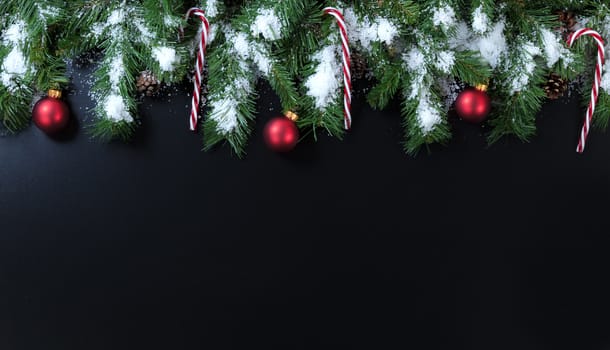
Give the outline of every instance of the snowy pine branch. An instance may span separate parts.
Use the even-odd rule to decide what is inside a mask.
[[[95,79],[91,93],[96,102],[95,113],[97,118],[92,133],[102,139],[129,139],[134,130],[137,118],[136,111],[136,78],[142,70],[151,70],[160,82],[170,82],[182,80],[187,68],[188,49],[184,43],[178,43],[178,32],[182,24],[183,2],[175,0],[109,1],[86,0],[71,2],[72,9],[76,15],[68,25],[69,30],[60,43],[62,50],[72,56],[94,50],[101,50],[101,57],[94,75]]]
[[[227,36],[228,40],[223,44],[209,51],[208,62],[209,112],[204,123],[204,137],[205,147],[209,148],[222,141],[227,141],[238,156],[243,155],[245,146],[251,131],[251,124],[255,117],[255,107],[254,102],[256,95],[255,87],[256,81],[256,74],[248,65],[238,51],[239,42],[232,39],[243,36],[230,31]]]
[[[190,73],[201,34],[201,23],[196,19],[184,20],[183,15],[188,8],[199,5],[210,20],[207,63],[209,67],[207,86],[209,92],[207,110],[203,113],[205,148],[227,141],[238,155],[243,155],[255,116],[256,85],[260,79],[266,80],[280,99],[283,110],[294,110],[300,117],[298,126],[317,132],[321,130],[338,137],[343,136],[342,69],[341,45],[335,19],[323,14],[322,8],[329,5],[338,7],[344,14],[352,51],[366,59],[370,89],[367,98],[372,108],[383,109],[394,99],[400,100],[405,128],[405,150],[411,154],[432,143],[444,143],[450,138],[451,108],[459,92],[466,86],[489,84],[488,93],[494,103],[490,118],[488,138],[492,143],[507,134],[527,141],[535,132],[536,117],[546,99],[543,87],[551,73],[577,83],[586,105],[592,82],[596,51],[594,40],[581,39],[568,49],[565,41],[568,32],[587,26],[598,30],[610,42],[610,8],[604,1],[545,0],[402,0],[325,2],[316,0],[200,1],[167,0],[6,0],[0,2],[0,121],[11,131],[19,130],[28,124],[33,96],[50,88],[62,88],[67,84],[66,61],[86,52],[95,51],[97,55],[92,93],[96,104],[94,134],[104,138],[129,138],[137,125],[136,77],[144,70],[151,70],[159,81],[170,83],[185,82]],[[610,48],[609,44],[594,123],[599,127],[607,127],[610,117]],[[571,11],[571,23],[559,21],[562,11]],[[183,41],[177,34],[184,28]]]
[[[243,155],[254,117],[255,86],[258,78],[266,79],[280,98],[283,109],[288,110],[297,106],[298,96],[293,76],[285,61],[281,59],[277,53],[278,44],[295,30],[305,7],[305,2],[301,0],[274,1],[264,0],[244,7],[239,15],[232,20],[230,25],[224,25],[222,29],[225,42],[211,50],[208,60],[209,70],[209,118],[204,124],[204,141],[207,148],[226,140],[237,155]]]
[[[66,19],[66,15],[62,8],[62,2],[53,0],[37,1],[28,1],[6,0],[0,3],[0,37],[0,119],[4,127],[13,132],[21,129],[28,125],[30,117],[29,108],[35,91],[41,92],[51,88],[60,88],[68,82],[65,71],[65,63],[55,55],[57,38],[63,31],[63,24]]]

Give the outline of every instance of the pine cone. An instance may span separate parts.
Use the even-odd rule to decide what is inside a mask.
[[[368,70],[366,59],[360,52],[356,51],[355,51],[353,52],[352,53],[352,67],[353,77],[356,79],[361,79],[365,77]]]
[[[577,20],[575,14],[571,11],[557,11],[558,18],[561,23],[559,30],[562,34],[564,40],[567,40],[572,33],[576,31]]]
[[[160,81],[151,73],[153,72],[146,70],[148,71],[142,71],[138,77],[136,83],[137,88],[138,92],[147,96],[151,96],[155,95],[159,92],[160,86]]]
[[[547,97],[552,100],[555,100],[563,96],[568,86],[568,82],[562,78],[558,74],[551,73],[547,79],[547,81],[543,88],[546,93]]]

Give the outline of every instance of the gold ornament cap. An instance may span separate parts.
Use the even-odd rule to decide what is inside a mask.
[[[48,91],[48,97],[56,99],[60,99],[62,96],[62,91],[60,90],[55,89],[51,89],[49,90]]]
[[[294,122],[296,122],[299,118],[297,114],[291,111],[286,111],[284,114],[288,119]]]
[[[481,83],[483,84],[477,84],[475,87],[475,89],[480,91],[485,92],[487,91],[489,86],[487,85],[489,84],[485,84]]]

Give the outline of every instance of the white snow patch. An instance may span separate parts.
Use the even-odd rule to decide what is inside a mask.
[[[335,99],[335,93],[340,86],[341,75],[340,64],[337,58],[337,53],[340,47],[331,45],[324,48],[313,57],[315,61],[319,62],[315,73],[310,76],[304,84],[307,88],[307,95],[313,97],[316,108],[323,110]]]
[[[7,28],[4,33],[2,41],[6,45],[15,45],[25,42],[26,33],[26,25],[24,21],[18,20]]]
[[[166,72],[174,72],[175,66],[179,61],[179,57],[176,53],[175,49],[170,47],[160,46],[161,47],[156,47],[152,49],[152,53],[155,58],[159,64],[161,71]]]
[[[424,52],[422,48],[414,47],[403,55],[403,60],[407,70],[409,71],[411,80],[410,84],[411,90],[405,93],[405,98],[418,101],[418,106],[416,112],[418,124],[423,134],[425,135],[433,131],[438,124],[442,122],[442,117],[440,112],[442,108],[439,102],[435,102],[431,100],[430,85],[430,79],[426,80],[428,73],[428,63],[430,63],[443,72],[449,74],[455,62],[455,56],[453,52],[449,51],[441,51],[435,54],[435,60],[431,63],[428,56],[429,52]],[[448,110],[450,104],[445,108]],[[448,91],[446,95],[451,94]],[[452,95],[450,98],[455,99]],[[454,80],[453,84],[456,85]]]
[[[489,33],[473,43],[473,48],[478,49],[483,59],[489,63],[491,67],[495,69],[499,64],[501,60],[505,55],[507,50],[506,39],[504,35],[505,24],[503,20],[494,25],[492,29]]]
[[[94,38],[99,38],[102,34],[106,27],[103,23],[94,23],[91,27],[91,34],[92,34]]]
[[[573,56],[570,50],[566,48],[561,39],[555,34],[549,30],[544,27],[541,31],[542,41],[543,45],[548,68],[552,68],[561,58],[565,67],[573,61]]]
[[[37,12],[39,16],[42,21],[46,22],[50,19],[52,19],[58,17],[61,11],[57,8],[49,5],[45,6],[38,3],[36,3],[37,11]]]
[[[260,47],[261,48],[254,49],[252,53],[252,59],[260,71],[262,73],[266,76],[270,75],[271,69],[271,61],[269,57],[264,54],[264,48]]]
[[[430,94],[428,89],[422,93],[420,97],[418,106],[416,111],[418,123],[420,127],[423,134],[425,135],[429,133],[434,130],[435,126],[439,124],[442,120],[441,114],[440,114],[438,106],[430,100]]]
[[[246,78],[238,78],[231,85],[227,86],[224,92],[218,95],[223,97],[219,99],[212,99],[210,103],[211,111],[209,118],[217,123],[217,131],[224,135],[228,134],[234,131],[239,125],[238,115],[239,115],[239,101],[241,101],[252,92],[252,85]]]
[[[410,71],[417,71],[421,69],[421,68],[425,66],[425,57],[423,53],[417,48],[413,48],[408,52],[404,55],[404,59]]]
[[[455,61],[455,54],[451,51],[442,51],[437,54],[437,59],[435,63],[434,62],[435,67],[444,73],[449,74],[451,71],[454,65]]]
[[[147,45],[150,45],[152,40],[155,39],[155,35],[152,32],[145,24],[141,19],[138,18],[133,20],[136,27],[140,33],[139,40]]]
[[[516,67],[516,71],[515,74],[511,74],[512,80],[510,87],[511,95],[523,90],[529,83],[531,77],[536,67],[535,57],[542,54],[542,50],[531,42],[525,42],[519,50],[521,58],[520,57],[519,67]]]
[[[420,95],[420,91],[423,89],[423,85],[424,79],[428,72],[425,56],[423,52],[418,48],[412,48],[411,50],[403,55],[403,60],[406,65],[408,71],[411,72],[411,92],[409,96],[406,97],[409,99],[414,99]]]
[[[438,27],[441,26],[443,30],[447,30],[455,25],[456,21],[455,12],[452,7],[445,3],[444,2],[441,6],[434,9],[432,15],[433,24]]]
[[[245,97],[249,94],[252,89],[252,87],[250,81],[245,78],[241,77],[237,78],[234,82],[234,84],[237,89],[237,94],[241,99],[241,97]]]
[[[463,21],[459,21],[456,26],[455,32],[448,40],[449,46],[452,48],[462,50],[468,50],[472,48],[473,34],[470,28],[467,23]]]
[[[118,122],[122,121],[129,122],[133,122],[133,118],[130,114],[121,96],[117,94],[110,94],[106,99],[103,104],[104,108],[107,118],[113,121]]]
[[[215,23],[211,23],[209,28],[208,37],[208,46],[215,40],[217,31],[218,29],[218,25]]]
[[[206,16],[209,18],[213,18],[217,16],[219,13],[217,0],[208,0],[206,1],[205,10]]]
[[[483,59],[490,64],[493,69],[497,67],[505,56],[508,48],[504,34],[505,24],[504,20],[500,20],[484,35],[473,35],[466,23],[462,21],[457,24],[455,34],[449,41],[450,47],[459,50],[469,50],[478,51]]]
[[[110,35],[117,38],[123,35],[123,32],[120,24],[125,20],[126,12],[131,10],[131,8],[119,8],[110,12],[110,14],[104,23],[93,23],[90,28],[90,35],[96,38],[100,37],[107,29],[110,29]],[[142,35],[140,38],[144,43],[151,39],[153,35],[147,30],[140,19],[135,19],[135,23]]]
[[[362,48],[369,53],[372,49],[372,42],[381,42],[390,46],[398,34],[398,29],[396,25],[386,18],[380,17],[376,17],[372,19],[366,17],[359,19],[353,8],[349,8],[344,11],[344,16],[349,37],[354,42],[359,43]]]
[[[117,25],[123,22],[125,16],[123,8],[119,8],[112,11],[110,15],[107,20],[107,24],[108,26],[112,26]]]
[[[249,70],[247,61],[250,60],[254,63],[263,75],[268,76],[271,71],[272,64],[272,60],[264,46],[256,42],[250,41],[246,33],[241,32],[235,33],[230,28],[227,32],[227,41],[232,44],[231,51],[240,58],[241,70]]]
[[[238,102],[233,98],[229,97],[216,101],[212,101],[210,104],[212,111],[209,118],[215,121],[217,125],[217,131],[225,135],[231,133],[238,125]]]
[[[377,22],[378,24],[378,31],[377,36],[381,42],[383,42],[389,46],[395,38],[398,33],[398,28],[391,22],[385,18],[379,18]]]
[[[243,59],[247,59],[249,56],[250,44],[245,33],[241,33],[241,32],[227,37],[233,43],[233,47],[237,55],[238,55]]]
[[[166,15],[163,19],[164,25],[168,27],[178,27],[180,24],[180,19],[177,18],[170,15]]]
[[[113,58],[109,66],[108,76],[112,91],[118,92],[119,88],[120,79],[125,75],[125,70],[123,60],[123,56],[119,54]]]
[[[257,36],[262,35],[265,39],[270,40],[277,40],[281,38],[283,27],[282,21],[280,19],[272,9],[260,9],[257,16],[252,24],[250,28],[253,36]]]
[[[0,80],[2,83],[9,91],[13,92],[18,89],[18,80],[24,77],[27,71],[26,60],[22,52],[16,45],[11,51],[5,58],[3,62],[1,67]]]
[[[475,33],[482,34],[486,32],[489,27],[489,19],[487,15],[483,10],[482,4],[481,6],[477,7],[473,13],[472,20],[472,28]]]

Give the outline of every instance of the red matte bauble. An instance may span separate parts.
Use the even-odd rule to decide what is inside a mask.
[[[65,102],[59,99],[50,97],[44,97],[35,104],[32,113],[32,118],[35,125],[40,129],[47,134],[55,134],[61,131],[68,125],[69,117],[69,110]]]
[[[491,102],[489,97],[485,91],[478,90],[470,87],[459,94],[455,102],[455,108],[457,113],[463,120],[474,123],[479,123],[486,119],[490,112],[491,108]]]
[[[299,130],[293,121],[285,117],[275,117],[266,124],[264,130],[264,138],[265,142],[270,149],[276,152],[287,152],[293,150],[299,139]]]

